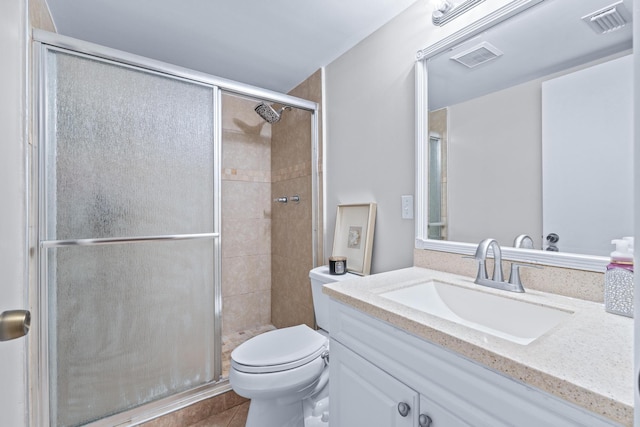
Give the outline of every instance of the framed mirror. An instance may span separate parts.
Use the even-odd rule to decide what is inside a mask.
[[[447,38],[418,52],[416,71],[417,128],[416,137],[416,248],[471,254],[480,240],[491,236],[499,241],[509,259],[603,272],[613,239],[633,235],[632,30],[632,0],[518,0]],[[517,237],[525,234],[531,237],[527,245],[513,248]]]

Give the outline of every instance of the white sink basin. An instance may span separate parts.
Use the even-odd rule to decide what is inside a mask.
[[[487,293],[438,281],[431,280],[426,282],[397,290],[379,294],[380,296],[407,306],[472,328],[519,344],[526,345],[538,338],[570,316],[572,312]]]

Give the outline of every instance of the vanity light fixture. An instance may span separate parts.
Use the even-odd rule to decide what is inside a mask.
[[[591,29],[598,34],[605,34],[623,27],[632,20],[631,14],[624,5],[622,1],[618,1],[618,2],[592,13],[582,17],[583,21],[588,24]]]
[[[461,15],[485,0],[465,0],[456,4],[451,0],[439,0],[436,5],[436,9],[432,14],[432,20],[434,25],[441,26]]]

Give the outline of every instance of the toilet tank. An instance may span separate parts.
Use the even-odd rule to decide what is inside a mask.
[[[312,295],[316,320],[318,327],[328,332],[329,332],[329,304],[330,298],[322,292],[323,285],[329,283],[357,278],[361,276],[350,273],[348,273],[341,275],[331,275],[329,272],[329,266],[325,265],[312,269],[309,274],[312,290]]]

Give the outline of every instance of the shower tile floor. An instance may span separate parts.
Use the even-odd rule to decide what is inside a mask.
[[[277,329],[272,325],[264,325],[255,328],[227,335],[223,335],[222,340],[222,372],[223,378],[228,378],[231,362],[231,352],[238,346],[249,339],[262,333]]]

